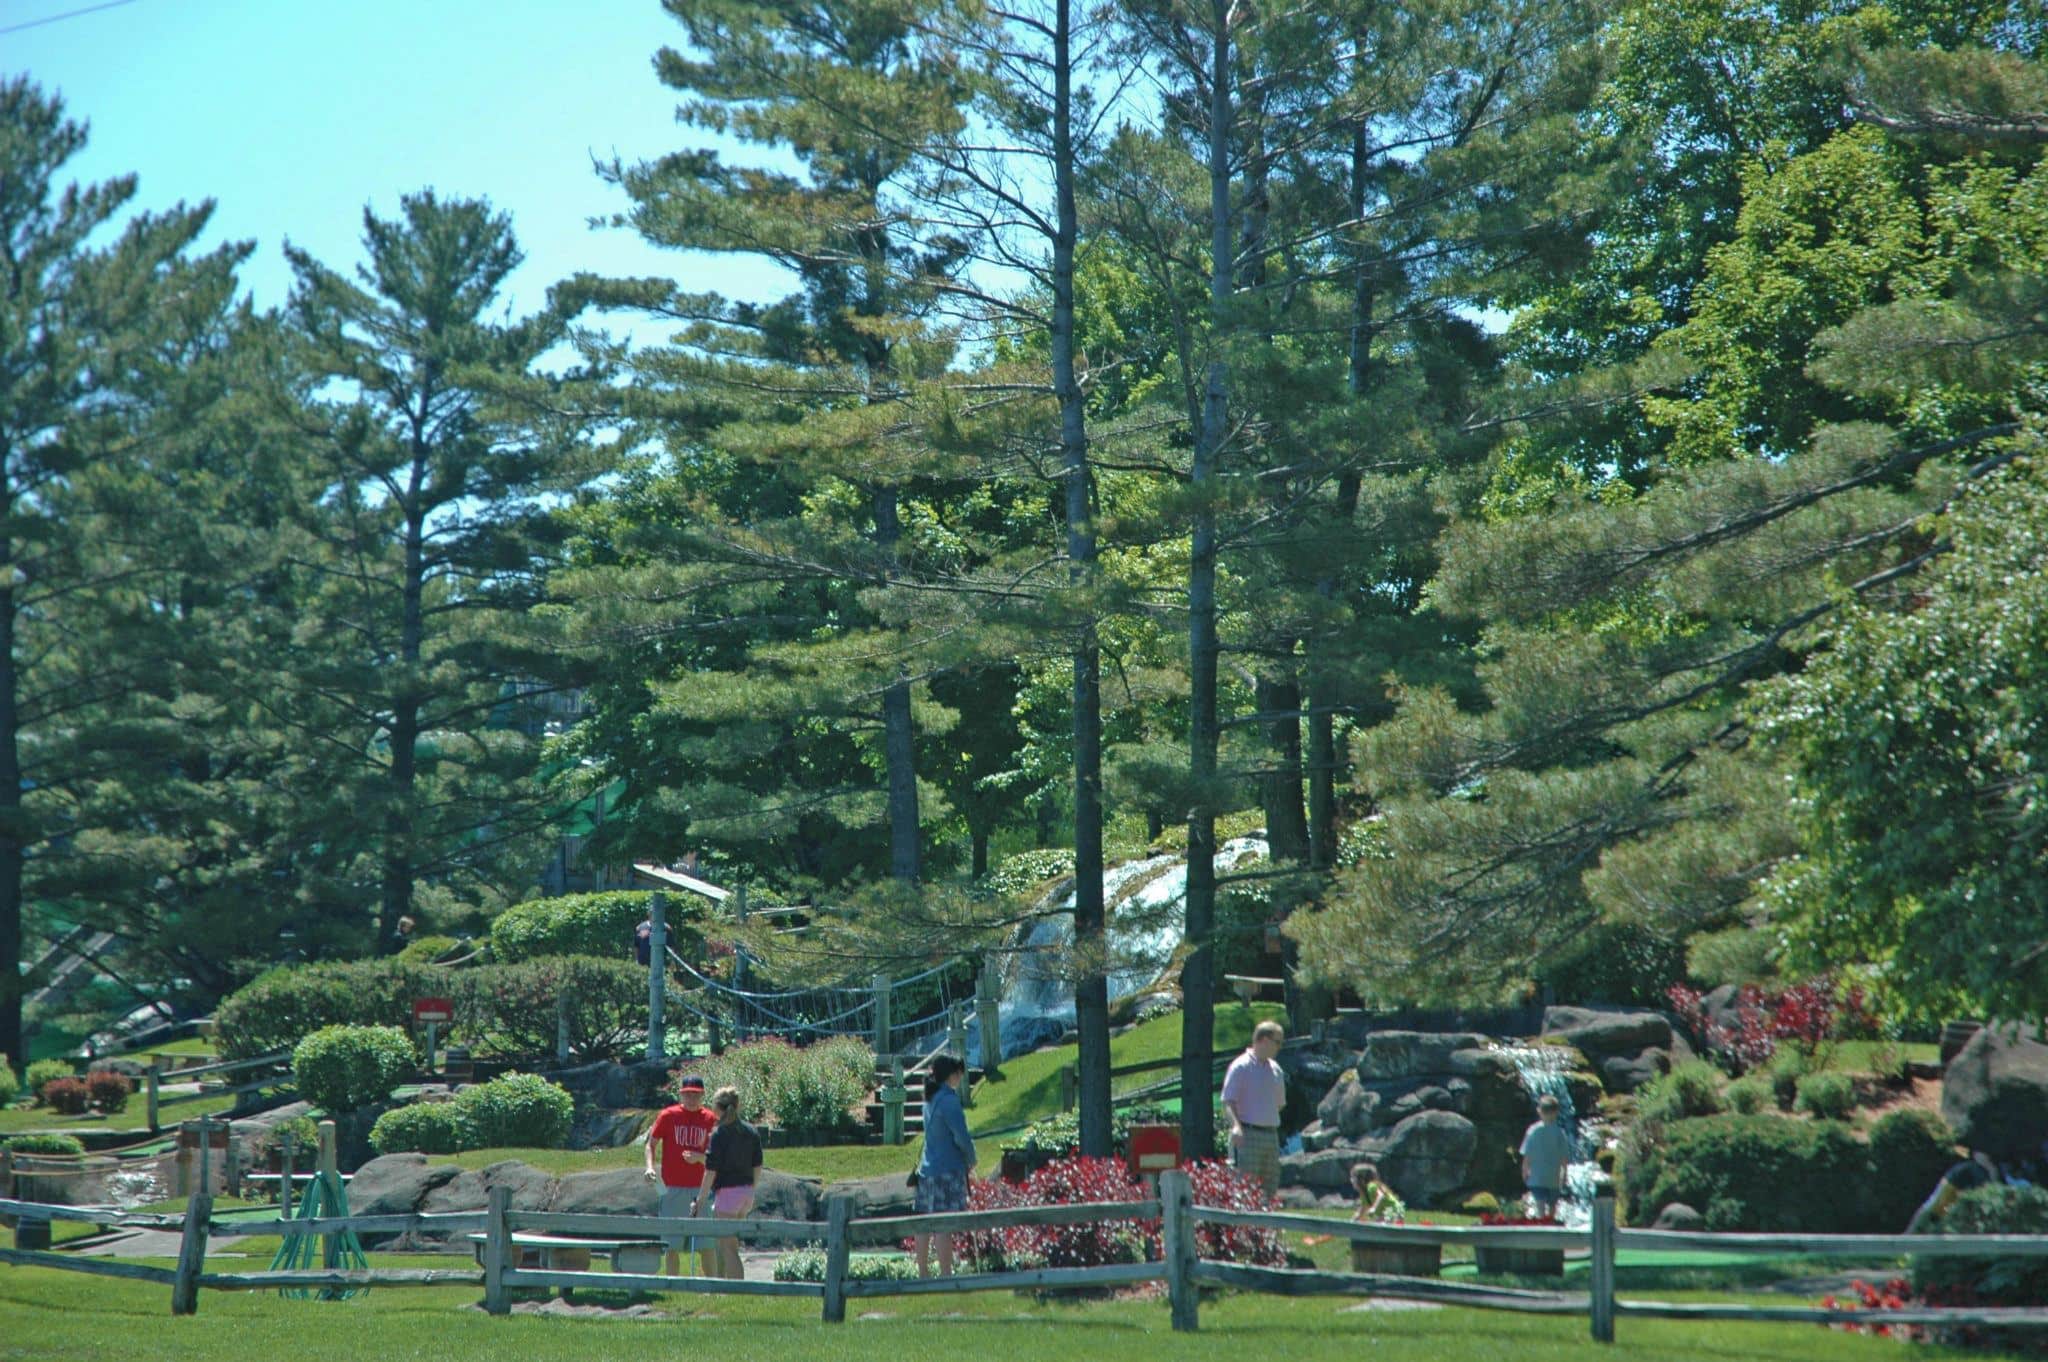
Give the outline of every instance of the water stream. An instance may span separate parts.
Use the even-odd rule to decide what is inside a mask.
[[[1572,1147],[1557,1217],[1568,1228],[1585,1228],[1590,1222],[1592,1201],[1600,1170],[1596,1157],[1599,1147],[1598,1122],[1590,1117],[1582,1120],[1575,1107],[1568,1076],[1577,1063],[1577,1052],[1561,1046],[1505,1045],[1499,1048],[1512,1061],[1532,1102],[1549,1093],[1560,1102],[1560,1123]]]

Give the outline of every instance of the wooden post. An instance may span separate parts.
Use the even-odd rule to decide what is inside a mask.
[[[845,1318],[845,1284],[851,1251],[850,1228],[852,1197],[844,1193],[836,1193],[826,1198],[826,1257],[823,1281],[823,1321],[829,1323],[843,1323]]]
[[[280,1134],[280,1180],[279,1185],[280,1219],[290,1219],[293,1197],[294,1153],[294,1137],[288,1128]]]
[[[905,1107],[906,1097],[902,1061],[900,1057],[891,1057],[889,1080],[882,1092],[883,1122],[883,1144],[894,1146],[904,1144]]]
[[[320,1121],[317,1126],[318,1135],[317,1172],[338,1178],[337,1137],[337,1127],[332,1119]]]
[[[242,1148],[240,1138],[229,1124],[224,1156],[224,1190],[227,1195],[237,1197],[241,1196],[242,1176]]]
[[[1591,1336],[1594,1341],[1611,1344],[1614,1340],[1616,1269],[1615,1198],[1611,1185],[1603,1181],[1597,1189],[1593,1204],[1591,1224],[1590,1297]]]
[[[317,1176],[325,1191],[331,1192],[339,1188],[336,1122],[324,1119],[318,1125],[319,1146]],[[324,1268],[333,1269],[340,1266],[342,1235],[330,1233],[322,1236],[322,1260]],[[325,1198],[327,1206],[331,1207],[338,1203],[339,1197],[330,1195]]]
[[[145,1074],[146,1106],[146,1120],[149,1131],[153,1134],[160,1130],[159,1115],[159,1103],[160,1061],[154,1061]]]
[[[202,1117],[196,1124],[198,1142],[197,1175],[194,1191],[211,1195],[212,1189],[212,1175],[210,1154],[211,1134],[214,1124],[210,1117]]]
[[[891,984],[886,974],[877,973],[873,978],[874,1048],[878,1058],[892,1054]]]
[[[509,1256],[509,1234],[506,1222],[511,1191],[510,1187],[503,1184],[490,1188],[488,1201],[484,1263],[485,1308],[489,1314],[504,1315],[509,1312],[509,1298],[503,1279]]]
[[[650,947],[649,980],[649,1016],[646,1058],[651,1062],[665,1062],[665,991],[667,950],[665,916],[665,896],[658,891],[649,896]]]
[[[1192,1273],[1196,1257],[1192,1208],[1192,1184],[1187,1171],[1177,1168],[1161,1172],[1159,1186],[1162,1209],[1162,1243],[1169,1298],[1172,1329],[1177,1332],[1195,1332],[1198,1327],[1198,1292]]]
[[[198,1278],[203,1270],[212,1200],[205,1191],[193,1193],[188,1200],[173,1284],[171,1307],[174,1315],[190,1315],[196,1312],[198,1301]]]
[[[1066,1065],[1059,1070],[1059,1086],[1060,1108],[1063,1113],[1074,1110],[1077,1102],[1078,1076],[1077,1065]]]
[[[986,1079],[1000,1079],[1001,1045],[998,982],[994,965],[986,962],[976,979],[975,1003],[979,1028],[979,1058]]]

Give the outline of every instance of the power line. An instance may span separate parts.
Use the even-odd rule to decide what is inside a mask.
[[[8,34],[47,25],[136,2],[136,0],[104,0],[104,2],[74,10],[0,28],[0,35]]]

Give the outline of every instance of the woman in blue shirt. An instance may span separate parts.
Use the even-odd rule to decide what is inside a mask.
[[[960,1090],[966,1075],[961,1061],[943,1054],[933,1060],[926,1080],[923,1151],[917,1172],[914,1208],[920,1214],[965,1211],[968,1207],[968,1183],[976,1162],[975,1148],[966,1124]],[[914,1236],[920,1278],[929,1276],[929,1251],[935,1238],[940,1275],[949,1277],[953,1270],[953,1236],[948,1234]]]

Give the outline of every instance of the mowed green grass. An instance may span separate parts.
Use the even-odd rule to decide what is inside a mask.
[[[222,1356],[287,1359],[291,1362],[497,1362],[635,1362],[683,1348],[695,1355],[773,1356],[780,1362],[864,1362],[880,1353],[895,1362],[951,1362],[999,1356],[1007,1362],[1070,1362],[1077,1357],[1115,1356],[1121,1362],[1239,1362],[1247,1356],[1281,1359],[1368,1357],[1375,1362],[1738,1362],[1872,1362],[1899,1357],[1899,1343],[1810,1326],[1620,1320],[1614,1346],[1592,1345],[1584,1318],[1522,1316],[1455,1309],[1371,1310],[1337,1298],[1290,1299],[1234,1294],[1204,1303],[1198,1334],[1173,1335],[1163,1301],[1041,1302],[1009,1292],[853,1301],[846,1325],[824,1326],[817,1301],[667,1296],[652,1303],[669,1318],[655,1320],[485,1316],[474,1287],[382,1288],[345,1302],[287,1300],[271,1293],[203,1292],[197,1316],[172,1318],[168,1288],[33,1268],[0,1268],[0,1359],[13,1362],[91,1362],[114,1357],[146,1357],[155,1362],[217,1362]],[[1997,1356],[1915,1347],[1915,1359]],[[452,1266],[461,1259],[405,1258],[403,1264]]]

